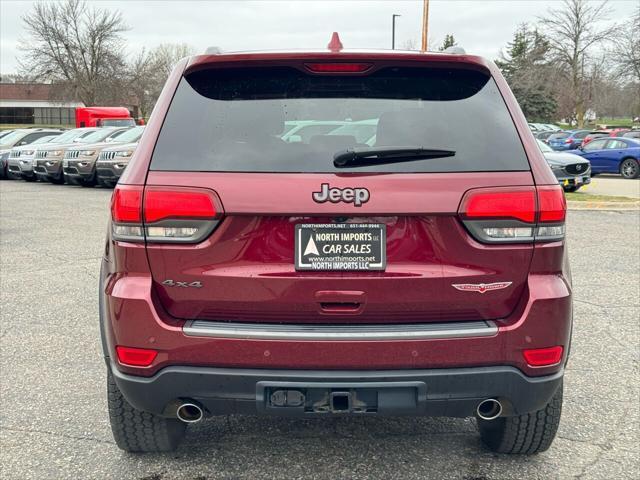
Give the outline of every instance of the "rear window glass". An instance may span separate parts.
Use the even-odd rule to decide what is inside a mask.
[[[423,172],[508,171],[530,170],[527,158],[507,108],[493,79],[484,73],[472,70],[432,68],[387,68],[366,76],[310,75],[291,68],[271,68],[255,69],[236,68],[223,70],[204,70],[192,73],[181,80],[166,117],[153,154],[151,169],[169,171],[272,172]],[[421,159],[363,167],[336,168],[333,164],[334,154],[351,148],[416,147],[431,149],[452,150],[456,155],[440,158]]]
[[[549,138],[549,140],[555,140],[564,139],[569,137],[569,134],[567,133],[559,133],[557,134],[552,134]]]

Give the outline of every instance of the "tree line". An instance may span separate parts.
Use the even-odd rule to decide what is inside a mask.
[[[531,121],[551,121],[564,118],[582,128],[586,122],[589,112],[595,113],[600,117],[640,117],[640,4],[630,17],[620,22],[609,23],[608,2],[596,3],[580,0],[564,0],[559,7],[552,9],[535,24],[524,24],[519,27],[513,37],[496,62],[509,84],[527,118]]]
[[[495,62],[504,75],[528,120],[532,122],[550,122],[563,119],[582,128],[595,113],[599,117],[614,117],[635,118],[640,116],[640,5],[628,19],[612,24],[608,22],[608,2],[596,3],[580,0],[564,0],[559,6],[550,10],[533,24],[527,23],[518,26],[513,38],[501,52]],[[438,50],[442,51],[448,47],[457,45],[454,36],[448,33]]]
[[[54,100],[78,100],[89,106],[129,105],[135,107],[139,116],[148,117],[172,68],[179,59],[194,53],[194,49],[186,44],[167,43],[150,50],[144,49],[134,54],[127,52],[124,35],[130,28],[123,19],[121,12],[92,7],[82,0],[67,0],[63,3],[53,2],[36,3],[31,11],[22,18],[28,38],[21,39],[20,49],[25,53],[19,62],[20,74],[17,81],[32,81],[52,83]]]
[[[582,128],[592,111],[601,116],[640,117],[640,5],[630,17],[614,23],[608,22],[609,6],[608,2],[595,3],[585,0],[564,0],[533,23],[520,25],[496,61],[529,121],[551,121],[566,119]],[[88,105],[134,104],[143,118],[149,115],[172,67],[182,57],[193,54],[194,49],[187,44],[165,44],[151,50],[144,49],[132,55],[126,52],[124,35],[129,29],[120,12],[88,6],[83,0],[67,0],[63,3],[37,3],[23,19],[28,37],[22,41],[21,78],[52,82],[55,86],[54,93],[61,99],[76,99]],[[453,35],[448,33],[438,51],[457,44]],[[411,41],[405,47],[414,48]]]

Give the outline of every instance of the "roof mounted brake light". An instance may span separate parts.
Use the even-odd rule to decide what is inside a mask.
[[[309,70],[315,73],[360,73],[365,72],[371,68],[372,64],[370,63],[337,63],[333,62],[331,63],[305,63],[305,67]]]

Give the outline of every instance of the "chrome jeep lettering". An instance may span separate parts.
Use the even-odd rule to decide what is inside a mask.
[[[322,203],[329,201],[333,203],[345,202],[346,203],[353,203],[355,207],[359,207],[364,203],[369,202],[370,194],[367,188],[346,188],[342,189],[335,187],[331,189],[328,183],[323,183],[319,192],[312,192],[312,197],[315,202]]]

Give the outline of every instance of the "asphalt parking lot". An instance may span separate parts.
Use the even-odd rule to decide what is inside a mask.
[[[610,175],[601,175],[592,178],[591,184],[585,186],[579,191],[586,194],[621,196],[640,199],[640,179],[630,180],[624,180],[618,176]]]
[[[126,455],[114,445],[106,413],[105,368],[100,352],[97,309],[98,270],[108,211],[110,190],[4,181],[0,183],[0,477],[4,479],[143,479],[147,480],[241,478],[446,478],[467,479],[640,478],[640,434],[638,365],[640,338],[640,216],[638,212],[570,211],[568,228],[575,292],[574,344],[565,382],[565,405],[558,437],[549,452],[531,458],[495,455],[482,448],[472,419],[338,418],[305,421],[254,417],[218,417],[193,426],[177,453],[162,455]]]

